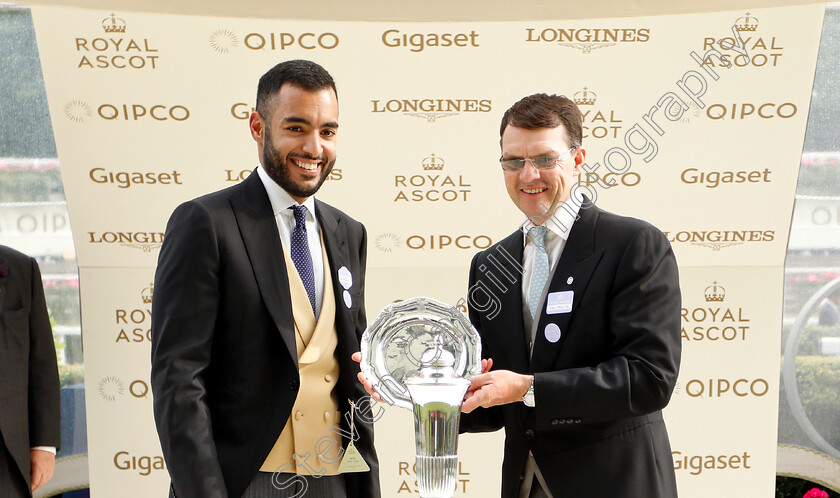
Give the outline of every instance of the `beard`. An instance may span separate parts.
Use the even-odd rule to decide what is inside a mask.
[[[304,159],[316,160],[323,161],[323,157],[312,156],[307,154],[284,154],[274,147],[269,136],[266,132],[265,138],[263,156],[263,164],[268,175],[271,179],[292,196],[304,198],[314,195],[320,188],[334,167],[335,159],[323,166],[320,177],[315,185],[311,187],[307,185],[297,182],[291,178],[287,163],[293,157]]]

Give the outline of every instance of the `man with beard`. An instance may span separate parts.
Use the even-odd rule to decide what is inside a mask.
[[[371,421],[365,418],[363,387],[356,380],[359,366],[350,359],[367,324],[363,305],[367,234],[362,224],[313,197],[335,164],[338,123],[337,93],[333,79],[322,67],[306,60],[281,62],[261,77],[249,126],[259,152],[260,165],[243,183],[181,204],[169,219],[156,273],[152,320],[152,380],[155,419],[171,482],[170,497],[380,497]],[[358,450],[369,470],[340,465],[346,452]]]

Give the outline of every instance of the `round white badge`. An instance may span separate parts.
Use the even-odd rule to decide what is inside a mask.
[[[352,299],[350,294],[346,289],[343,293],[343,296],[344,302],[347,308],[351,308],[352,304]]]
[[[345,290],[350,288],[352,285],[352,276],[350,272],[346,266],[342,266],[338,271],[338,278],[341,285]]]
[[[561,336],[561,330],[555,323],[551,323],[546,326],[544,331],[546,339],[551,343],[555,343],[558,342]]]

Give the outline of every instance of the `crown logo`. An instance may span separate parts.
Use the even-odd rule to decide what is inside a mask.
[[[749,11],[744,16],[737,19],[735,23],[736,30],[740,32],[741,31],[752,32],[756,31],[759,23],[757,18],[751,17]]]
[[[433,153],[430,156],[423,159],[422,164],[424,170],[442,170],[444,166],[445,162],[442,158],[438,157]]]
[[[152,303],[153,297],[154,285],[152,282],[148,287],[144,288],[141,293],[141,299],[144,304],[148,304]]]
[[[596,102],[597,98],[597,93],[593,92],[586,87],[584,87],[581,91],[574,93],[574,102],[578,105],[592,105]]]
[[[725,298],[726,293],[725,289],[721,286],[715,281],[712,286],[707,287],[705,290],[705,298],[706,302],[723,302]]]
[[[124,33],[126,30],[126,24],[124,20],[120,18],[118,18],[112,13],[110,17],[106,17],[106,18],[102,20],[102,27],[106,33]]]

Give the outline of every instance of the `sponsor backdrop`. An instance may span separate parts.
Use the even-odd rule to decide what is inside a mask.
[[[149,387],[149,317],[153,274],[167,218],[179,202],[242,181],[257,164],[256,148],[246,128],[259,75],[282,59],[309,58],[328,67],[338,83],[341,113],[339,161],[319,195],[365,223],[369,233],[367,299],[369,319],[393,300],[424,294],[465,308],[469,258],[514,230],[523,220],[506,195],[498,162],[498,124],[503,111],[518,98],[539,91],[568,94],[581,106],[588,157],[581,185],[601,207],[652,221],[669,236],[682,270],[684,356],[678,388],[666,413],[681,496],[771,495],[775,470],[783,265],[823,12],[821,4],[736,12],[616,19],[436,23],[299,21],[189,17],[37,6],[32,9],[81,273],[91,489],[94,496],[162,496],[169,482],[153,425]],[[377,425],[384,497],[415,496],[411,413],[389,408]],[[458,496],[486,497],[498,494],[502,434],[462,436]]]

